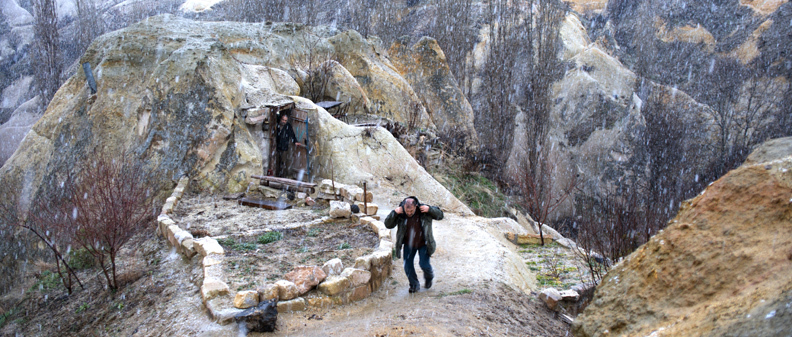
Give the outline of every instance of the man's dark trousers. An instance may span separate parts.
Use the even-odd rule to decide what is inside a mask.
[[[433,270],[430,264],[430,258],[427,253],[427,247],[425,246],[418,249],[413,249],[406,244],[403,244],[403,252],[402,256],[404,260],[404,269],[409,281],[410,289],[420,289],[420,285],[414,265],[414,261],[416,254],[419,256],[419,265],[423,272],[425,279],[433,279]]]

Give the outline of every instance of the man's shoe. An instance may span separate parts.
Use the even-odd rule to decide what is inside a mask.
[[[409,291],[409,293],[414,293],[418,291],[418,287],[414,287],[410,286]]]
[[[433,279],[433,277],[430,277],[425,279],[425,286],[423,286],[427,289],[431,288]]]

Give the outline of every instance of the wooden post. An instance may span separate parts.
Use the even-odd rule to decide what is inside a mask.
[[[363,186],[364,194],[363,192],[364,210],[364,214],[368,215],[367,210],[367,182],[365,181],[363,181]]]

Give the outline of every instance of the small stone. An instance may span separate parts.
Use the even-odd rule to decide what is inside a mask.
[[[230,291],[227,284],[217,279],[205,279],[201,288],[201,292],[203,300],[206,301],[210,300],[218,296],[227,295]]]
[[[320,295],[314,295],[306,298],[307,305],[311,307],[318,308],[326,308],[331,306],[333,302],[331,298],[327,296],[319,294]]]
[[[364,299],[369,296],[370,296],[371,292],[371,291],[370,287],[366,284],[367,285],[362,285],[353,289],[350,293],[350,300],[353,301],[359,301]]]
[[[261,301],[258,306],[246,310],[236,315],[234,318],[237,322],[244,322],[247,331],[258,332],[272,332],[276,329],[278,310],[276,300]]]
[[[342,292],[348,288],[350,284],[350,280],[344,277],[336,276],[331,276],[326,278],[323,282],[319,284],[318,289],[323,293],[332,296]]]
[[[305,204],[308,206],[313,206],[315,205],[315,201],[314,199],[310,197],[306,197],[305,200]]]
[[[371,266],[371,255],[366,255],[368,256],[364,256],[356,258],[354,268],[359,269],[365,270],[369,270]]]
[[[234,307],[241,309],[246,309],[252,307],[257,306],[259,302],[259,295],[257,291],[253,290],[243,291],[237,292],[233,303]]]
[[[360,223],[364,225],[368,225],[373,222],[377,220],[372,217],[368,216],[366,216],[360,218]]]
[[[370,191],[366,191],[365,196],[365,202],[373,202],[373,193]],[[359,201],[364,201],[364,197],[362,191],[359,192],[361,193],[356,193],[354,199],[354,200]]]
[[[539,295],[540,299],[545,302],[549,309],[555,311],[558,307],[558,302],[562,300],[562,296],[558,290],[554,288],[548,288],[541,291]]]
[[[234,321],[235,316],[244,311],[243,310],[232,307],[232,302],[230,298],[226,296],[223,297],[219,297],[205,303],[206,306],[211,316],[217,323],[222,325],[226,325]]]
[[[293,299],[299,296],[299,292],[297,286],[293,282],[286,280],[279,280],[275,282],[278,287],[279,300],[284,301]]]
[[[372,268],[375,266],[389,265],[392,260],[392,250],[378,250],[371,254],[370,263]]]
[[[198,253],[205,257],[212,254],[224,254],[224,250],[216,240],[208,237],[203,238],[195,239],[193,244],[196,251]]]
[[[565,290],[560,292],[560,295],[563,301],[571,301],[573,302],[578,300],[579,296],[579,294],[574,290],[569,289],[571,290]]]
[[[363,202],[357,202],[357,206],[361,209],[361,211],[367,215],[375,215],[378,211],[378,207],[376,204],[369,202],[364,204]]]
[[[330,201],[330,209],[329,213],[330,217],[335,218],[349,218],[351,214],[351,208],[349,204],[345,202],[339,201]]]
[[[306,302],[303,298],[299,297],[288,301],[281,301],[277,303],[277,308],[278,312],[285,312],[302,311],[306,310]]]
[[[383,239],[380,240],[379,246],[377,250],[379,251],[383,251],[392,252],[392,250],[394,246],[393,242],[390,241],[383,238]]]
[[[194,240],[190,238],[191,239],[185,239],[185,240],[181,242],[181,251],[183,255],[189,259],[196,255],[196,252],[194,248]]]
[[[202,260],[202,264],[204,268],[208,267],[222,263],[222,261],[223,255],[219,255],[215,254],[213,255],[204,257]]]
[[[316,266],[298,266],[288,273],[284,275],[284,279],[293,282],[297,287],[299,294],[303,294],[307,292],[326,278],[326,273],[320,268]]]
[[[339,276],[347,278],[350,280],[350,286],[354,288],[368,283],[371,278],[371,273],[368,271],[352,268],[346,268]]]
[[[327,276],[339,275],[344,269],[343,266],[343,262],[339,258],[335,258],[328,261],[322,266],[322,270],[324,271]]]
[[[276,301],[279,297],[279,287],[274,284],[264,284],[266,285],[260,286],[256,289],[259,295],[259,302],[275,299]]]
[[[176,238],[177,233],[182,231],[182,230],[179,226],[174,224],[175,225],[169,225],[166,230],[166,235],[165,235],[169,242],[171,246],[175,247],[179,247],[179,243],[177,237]]]

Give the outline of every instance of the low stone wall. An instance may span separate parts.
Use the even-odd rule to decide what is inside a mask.
[[[158,220],[157,233],[164,238],[186,258],[191,259],[196,255],[200,255],[204,276],[201,292],[203,303],[213,318],[222,324],[231,323],[236,316],[248,308],[257,306],[261,302],[274,299],[278,301],[278,312],[305,310],[310,307],[324,308],[336,305],[341,305],[364,299],[380,288],[391,272],[393,244],[390,233],[383,223],[372,217],[364,217],[360,219],[361,223],[369,226],[378,236],[380,240],[379,245],[373,253],[356,258],[354,266],[345,267],[340,259],[332,259],[321,266],[300,266],[285,275],[284,279],[258,286],[254,289],[243,290],[232,294],[230,287],[223,281],[227,278],[222,268],[225,257],[224,249],[215,239],[208,237],[196,239],[188,232],[180,228],[170,216],[180,200],[189,181],[185,176],[179,182],[171,197],[167,199]]]

